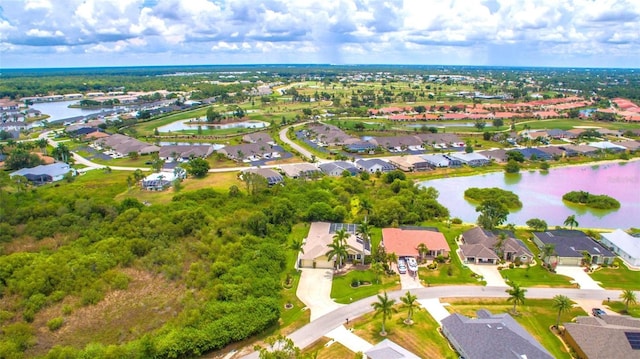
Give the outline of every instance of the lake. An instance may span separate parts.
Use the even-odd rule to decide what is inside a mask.
[[[575,215],[580,227],[595,228],[616,228],[627,229],[631,227],[640,227],[640,165],[640,161],[556,168],[545,173],[537,171],[524,172],[514,175],[506,175],[501,172],[465,177],[457,177],[431,180],[420,183],[424,186],[436,187],[440,194],[438,201],[449,209],[452,218],[457,217],[466,222],[475,223],[479,213],[475,212],[476,203],[471,203],[464,198],[464,191],[471,187],[485,188],[496,187],[517,193],[523,205],[522,209],[510,213],[506,223],[513,223],[517,225],[525,225],[526,221],[532,218],[539,218],[545,220],[551,229],[557,225],[562,226],[565,219],[570,215]],[[607,194],[622,203],[620,209],[611,211],[593,210],[585,207],[566,204],[561,200],[565,192],[582,190],[595,194]]]
[[[216,130],[234,128],[264,128],[270,125],[269,123],[261,121],[254,121],[256,120],[219,124],[199,124],[196,122],[192,123],[193,119],[189,119],[183,120],[176,121],[166,125],[158,127],[158,132],[170,132],[188,130],[193,130],[200,126],[204,130]]]
[[[76,100],[77,101],[64,101],[40,103],[34,103],[30,107],[50,116],[47,121],[51,122],[79,116],[86,116],[92,114],[103,112],[103,109],[95,109],[69,108],[68,106],[80,102]]]

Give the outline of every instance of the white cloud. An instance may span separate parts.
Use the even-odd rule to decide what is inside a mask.
[[[32,52],[56,54],[60,52],[83,53],[89,54],[120,52],[122,57],[131,56],[131,61],[139,61],[138,53],[174,54],[188,60],[191,54],[221,62],[218,52],[233,52],[236,61],[242,60],[243,53],[247,62],[278,61],[298,62],[302,59],[336,63],[354,61],[361,63],[387,61],[446,61],[447,57],[459,62],[480,63],[495,61],[501,58],[490,51],[508,51],[508,57],[539,65],[546,61],[555,63],[550,54],[568,54],[589,56],[610,51],[631,65],[637,66],[636,55],[640,46],[640,0],[482,0],[306,0],[159,0],[155,2],[135,0],[26,0],[4,2],[0,14],[0,39],[3,49],[16,56]],[[602,64],[604,60],[594,56],[594,64]]]

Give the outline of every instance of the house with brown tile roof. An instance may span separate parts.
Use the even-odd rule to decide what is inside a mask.
[[[564,323],[565,331],[564,340],[576,353],[578,358],[640,358],[640,319],[627,316],[609,315],[604,315],[599,318],[595,317],[577,317],[574,322]]]
[[[523,263],[529,263],[533,258],[533,254],[523,242],[515,238],[514,234],[508,231],[492,231],[486,230],[480,227],[475,227],[461,234],[460,240],[464,243],[460,245],[460,251],[461,259],[466,263],[485,264],[483,263],[495,264],[501,259],[508,261],[514,261],[518,260]],[[498,248],[499,244],[499,234],[503,234],[507,237],[503,242],[501,248]]]
[[[422,243],[426,245],[428,249],[427,257],[433,258],[439,255],[448,256],[450,252],[450,248],[443,234],[428,228],[420,229],[416,227],[412,227],[412,229],[394,228],[382,228],[382,243],[387,253],[394,253],[400,257],[420,257],[418,246]]]

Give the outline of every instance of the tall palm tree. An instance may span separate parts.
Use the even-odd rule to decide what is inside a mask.
[[[543,260],[543,261],[547,262],[550,256],[551,257],[555,252],[555,244],[544,244],[546,245],[542,248]]]
[[[387,294],[385,290],[384,295],[385,296],[377,295],[378,301],[371,304],[375,312],[374,317],[378,315],[378,314],[382,314],[382,325],[380,335],[385,336],[387,335],[386,328],[385,329],[386,319],[391,319],[392,313],[396,311],[393,305],[395,304],[395,300],[389,299]]]
[[[332,243],[327,246],[331,249],[325,253],[329,261],[336,257],[338,264],[338,269],[342,268],[343,260],[347,258],[348,254],[346,247],[343,241],[339,240],[339,239],[334,237],[334,239]]]
[[[419,253],[421,259],[421,263],[425,261],[426,254],[430,251],[425,243],[420,243],[419,245],[418,243],[417,249]]]
[[[408,308],[408,313],[407,317],[404,322],[407,324],[411,324],[413,323],[412,318],[413,312],[417,298],[417,296],[411,294],[408,290],[405,295],[406,296],[404,296],[400,298],[403,303],[404,306]]]
[[[359,211],[365,213],[365,217],[370,214],[373,207],[371,202],[369,199],[365,198],[360,198],[359,205]]]
[[[363,222],[359,225],[357,229],[357,233],[360,237],[362,241],[362,256],[361,261],[363,266],[365,263],[365,253],[366,247],[370,248],[371,228],[369,225],[366,215],[365,218]]]
[[[625,312],[628,312],[629,305],[632,304],[636,304],[637,302],[637,298],[635,292],[631,290],[627,289],[628,290],[625,290],[621,293],[620,298],[625,304]]]
[[[389,266],[389,268],[391,268],[393,263],[397,262],[398,258],[397,254],[393,252],[388,254],[387,255],[387,259]]]
[[[47,155],[47,148],[48,142],[46,138],[40,138],[34,142],[40,148],[41,152],[45,155]]]
[[[570,229],[573,229],[573,227],[578,227],[579,225],[575,217],[575,215],[569,215],[565,220],[563,224],[570,227]]]
[[[517,312],[516,308],[517,304],[524,304],[525,298],[525,294],[527,290],[519,286],[517,283],[510,281],[509,284],[510,288],[504,291],[509,294],[508,302],[513,302],[513,313],[516,314]]]
[[[557,310],[558,312],[556,323],[556,328],[559,328],[560,319],[562,313],[567,311],[572,308],[572,302],[567,296],[563,295],[557,295],[553,297],[553,305],[552,303],[553,308]]]
[[[289,248],[296,251],[296,255],[297,253],[301,253],[304,254],[303,244],[304,246],[304,244],[302,239],[294,239]]]

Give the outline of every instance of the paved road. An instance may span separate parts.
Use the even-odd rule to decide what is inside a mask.
[[[332,330],[343,324],[346,318],[354,319],[372,311],[371,303],[375,301],[376,297],[372,296],[339,308],[317,319],[292,333],[288,337],[293,340],[296,346],[303,349],[310,345]],[[420,299],[426,299],[452,297],[495,298],[508,298],[504,287],[464,286],[442,286],[440,287],[433,287],[412,289],[412,293]],[[618,298],[622,291],[615,290],[599,290],[564,288],[527,288],[526,298],[550,299],[559,294],[567,296],[572,299],[581,300],[581,299],[602,301],[608,298]],[[398,301],[405,291],[401,290],[388,293],[389,297]],[[244,358],[258,358],[258,354],[254,352]]]
[[[311,121],[307,121],[301,123],[295,124],[285,127],[280,130],[279,135],[280,139],[287,144],[300,153],[300,154],[308,159],[310,159],[315,155],[303,147],[293,141],[289,139],[287,135],[289,128],[293,128],[305,125]],[[321,163],[328,162],[326,159],[316,158],[317,161]]]

